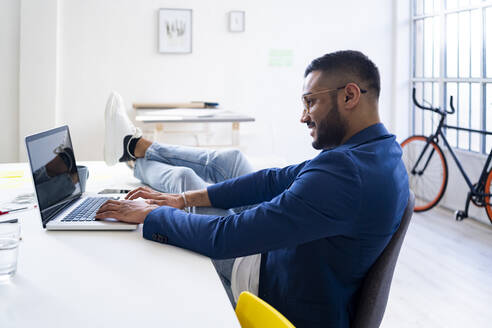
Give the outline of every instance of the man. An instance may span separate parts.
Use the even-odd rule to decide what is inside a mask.
[[[314,60],[306,69],[301,120],[310,129],[314,148],[322,150],[320,154],[311,160],[281,169],[267,169],[212,184],[203,189],[187,191],[183,194],[164,194],[146,189],[135,190],[127,198],[134,199],[139,195],[148,202],[110,201],[101,208],[96,218],[115,217],[121,221],[143,223],[143,234],[146,238],[186,248],[216,259],[244,258],[234,261],[233,273],[222,270],[221,275],[230,275],[234,285],[257,289],[257,294],[287,317],[295,325],[301,327],[349,327],[355,311],[358,290],[366,273],[381,253],[398,227],[409,195],[406,171],[401,160],[401,150],[395,139],[380,122],[378,111],[380,81],[378,69],[365,55],[356,51],[338,51]],[[147,183],[138,167],[157,157],[159,146],[143,139],[131,127],[126,132],[116,133],[115,147],[121,149],[121,141],[125,138],[123,160],[138,156],[135,174]],[[254,206],[246,210],[216,215],[191,214],[179,209],[195,206],[229,209],[241,206]],[[166,146],[160,146],[165,149],[163,159],[182,156]]]

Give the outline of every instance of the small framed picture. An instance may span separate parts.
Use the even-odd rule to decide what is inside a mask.
[[[244,32],[245,30],[245,12],[243,11],[230,11],[229,14],[229,31],[232,32]]]
[[[192,53],[192,9],[159,9],[159,20],[158,24],[159,30],[158,37],[159,35],[159,53],[173,53],[177,54],[182,53]]]

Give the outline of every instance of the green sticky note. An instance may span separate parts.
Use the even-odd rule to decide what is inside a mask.
[[[274,67],[291,67],[293,63],[293,50],[289,49],[271,49],[269,52],[269,61],[268,59],[269,66]]]

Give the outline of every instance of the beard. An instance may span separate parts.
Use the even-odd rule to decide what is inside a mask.
[[[343,139],[346,134],[346,122],[342,119],[338,110],[338,106],[335,97],[334,105],[327,114],[324,120],[319,122],[315,124],[316,133],[316,137],[312,143],[313,148],[318,149],[329,149],[334,148],[340,145]]]

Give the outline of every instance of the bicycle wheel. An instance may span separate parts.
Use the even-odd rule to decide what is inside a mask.
[[[415,193],[415,206],[414,211],[419,212],[428,210],[435,206],[441,199],[446,189],[448,178],[448,168],[446,160],[440,147],[432,140],[426,148],[427,141],[427,137],[423,136],[411,136],[401,143],[403,153],[402,158],[408,173],[409,183],[410,189]],[[425,152],[422,154],[425,147]]]
[[[490,203],[491,199],[491,197],[490,196],[486,196],[485,199],[485,209],[488,217],[491,223],[492,223],[492,208]],[[492,175],[492,171],[491,169],[488,173],[488,174],[485,186],[485,192],[486,194],[490,194],[491,193]]]

